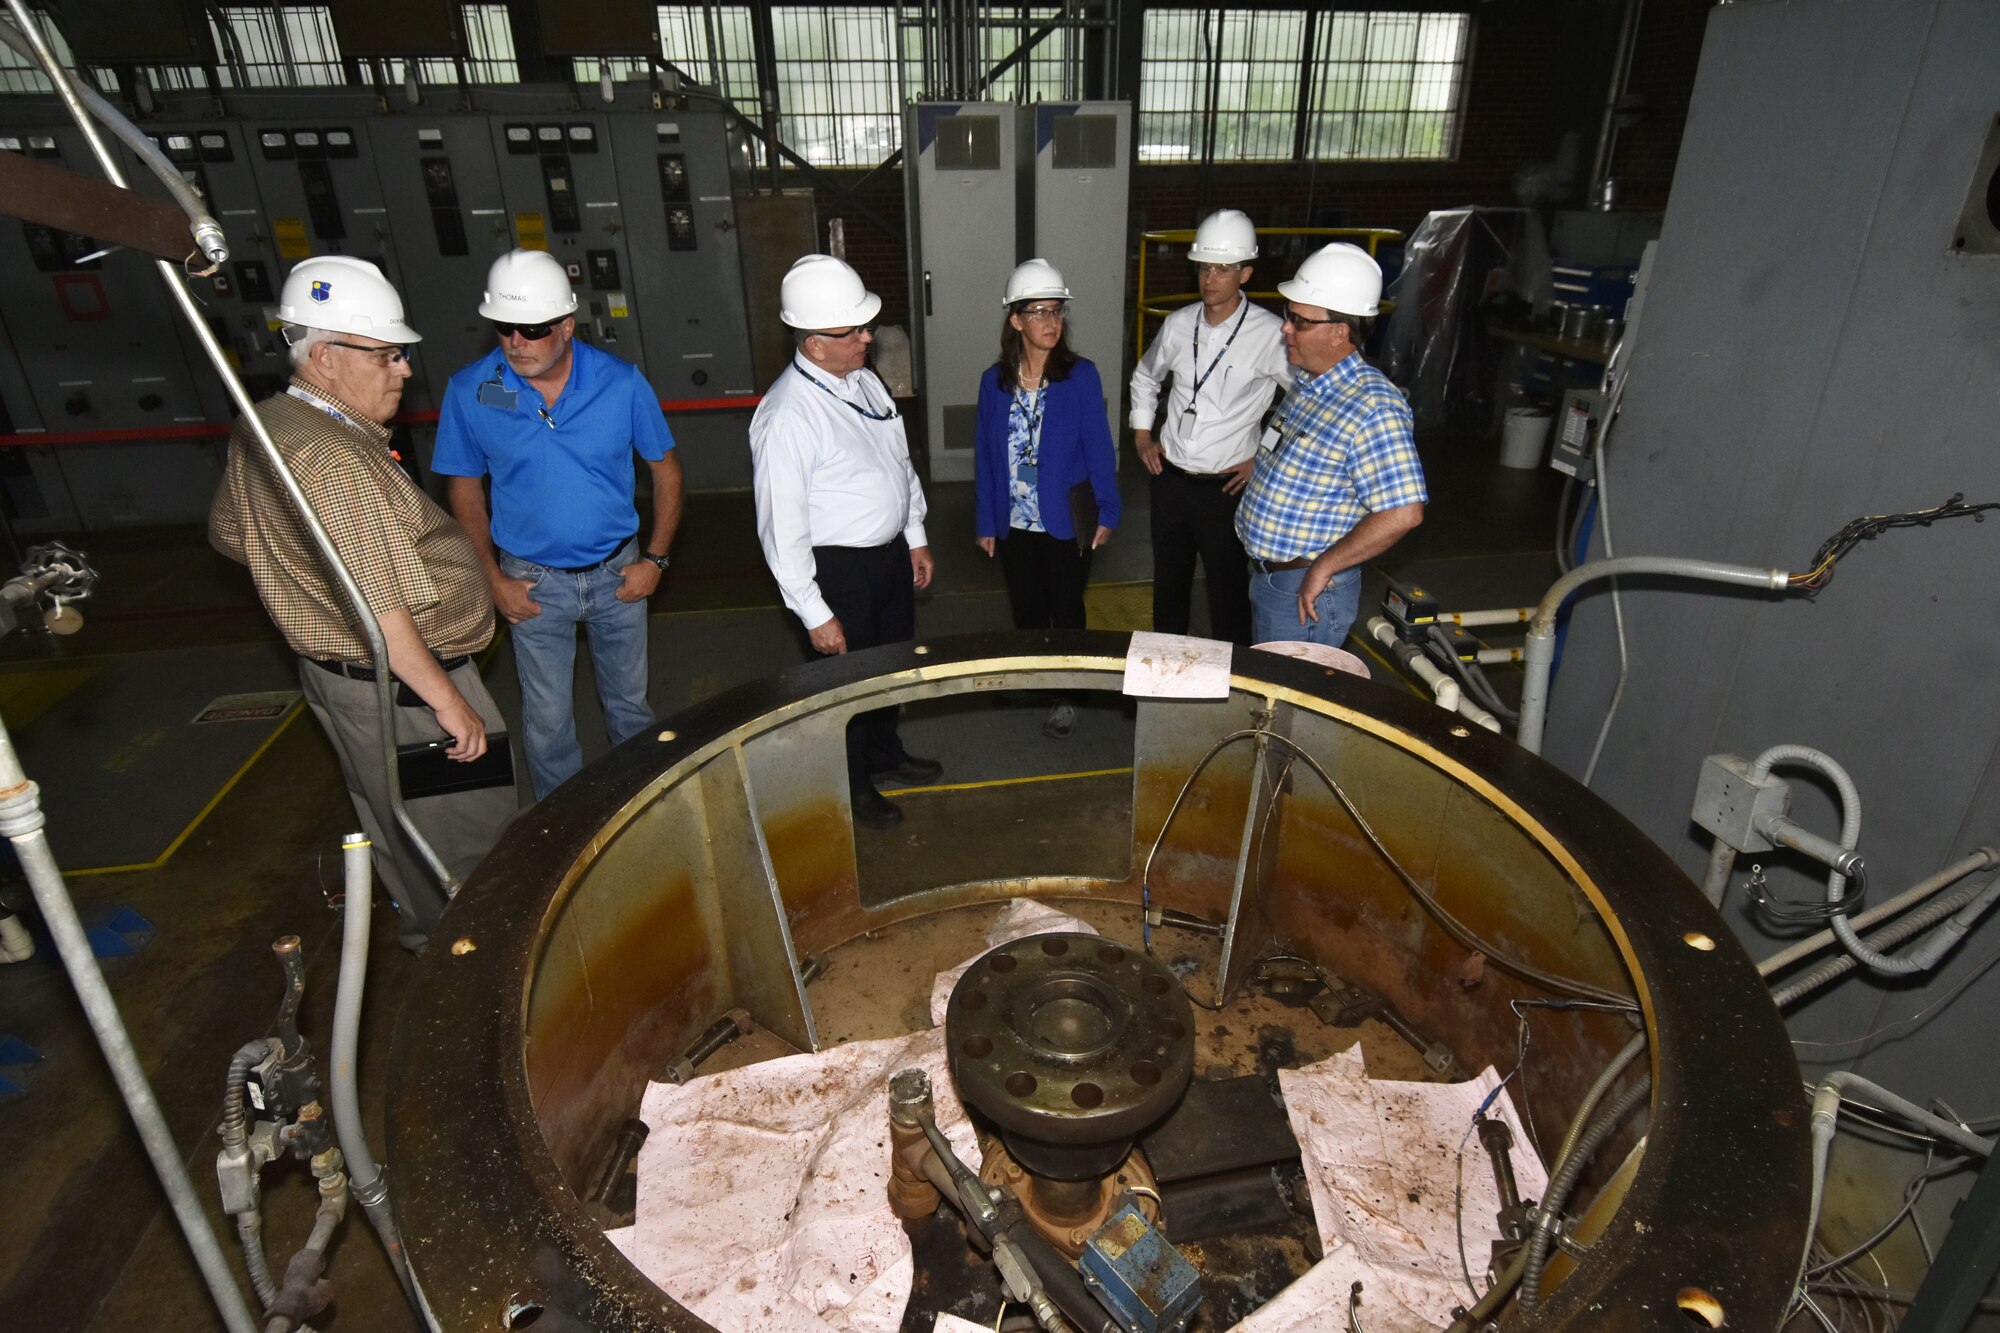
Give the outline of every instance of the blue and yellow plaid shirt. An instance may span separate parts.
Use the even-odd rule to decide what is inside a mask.
[[[1281,413],[1277,448],[1260,453],[1235,519],[1236,530],[1249,556],[1275,562],[1318,556],[1347,534],[1368,514],[1428,501],[1428,494],[1414,442],[1411,408],[1394,384],[1356,352],[1315,378],[1299,372]]]

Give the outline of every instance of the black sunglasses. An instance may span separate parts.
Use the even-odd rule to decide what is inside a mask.
[[[1282,321],[1298,327],[1306,327],[1328,325],[1338,323],[1351,324],[1352,320],[1343,316],[1322,319],[1308,318],[1297,313],[1295,309],[1287,307]]]
[[[493,321],[492,326],[497,335],[503,340],[511,334],[525,341],[538,341],[549,336],[554,326],[554,322],[545,322],[534,324],[516,324]]]

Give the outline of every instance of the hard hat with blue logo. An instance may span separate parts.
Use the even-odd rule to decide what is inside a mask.
[[[370,337],[386,343],[414,344],[422,338],[405,323],[402,299],[376,266],[347,256],[321,256],[304,260],[294,267],[282,287],[276,317],[285,324]]]

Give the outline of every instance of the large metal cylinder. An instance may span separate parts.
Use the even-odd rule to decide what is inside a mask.
[[[457,897],[422,964],[394,1038],[389,1148],[397,1211],[419,1285],[439,1326],[452,1332],[510,1327],[508,1310],[540,1311],[538,1328],[646,1330],[706,1327],[635,1271],[585,1214],[581,1199],[650,1078],[732,1007],[803,1050],[820,1044],[798,959],[948,908],[1018,895],[1139,904],[1141,869],[1189,772],[1219,738],[1253,727],[1291,739],[1341,783],[1396,860],[1500,955],[1636,999],[1651,1046],[1653,1084],[1643,1157],[1607,1185],[1597,1207],[1618,1219],[1571,1272],[1554,1265],[1535,1329],[1777,1328],[1805,1242],[1809,1158],[1801,1084],[1783,1027],[1752,964],[1694,884],[1614,810],[1538,758],[1415,698],[1301,661],[1237,650],[1228,700],[1139,700],[1134,744],[1129,852],[1108,865],[880,893],[858,871],[841,736],[850,715],[885,704],[1002,690],[1118,691],[1124,673],[1124,634],[989,635],[868,651],[799,668],[715,698],[616,750],[521,818]],[[1304,956],[1386,997],[1411,1024],[1446,1037],[1463,1067],[1515,1065],[1518,1019],[1508,1002],[1548,995],[1462,947],[1423,909],[1325,786],[1281,745],[1244,742],[1220,750],[1190,792],[1148,877],[1153,904],[1235,923],[1220,979],[1226,991],[1273,948]],[[1634,1030],[1621,1014],[1576,1011],[1539,1022],[1526,1110],[1552,1144],[1594,1076]]]

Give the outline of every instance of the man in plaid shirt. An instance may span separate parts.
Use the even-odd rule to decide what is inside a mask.
[[[1251,560],[1252,643],[1293,640],[1340,646],[1358,613],[1361,565],[1385,552],[1421,521],[1428,492],[1414,444],[1411,411],[1401,392],[1357,351],[1379,306],[1382,274],[1374,260],[1356,246],[1334,242],[1307,258],[1294,279],[1278,287],[1287,302],[1283,332],[1295,379],[1277,425],[1275,445],[1260,454],[1236,518],[1236,529]]]

